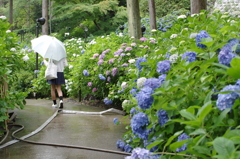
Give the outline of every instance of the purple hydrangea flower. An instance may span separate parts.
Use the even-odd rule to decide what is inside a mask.
[[[98,61],[98,65],[101,65],[104,61],[105,60],[101,59]]]
[[[113,63],[115,59],[110,59],[108,63],[111,64]]]
[[[106,105],[110,105],[114,102],[110,99],[109,100],[107,96],[105,99],[104,97],[104,102]]]
[[[205,30],[201,30],[203,31],[199,31],[201,32],[197,34],[196,37],[196,43],[197,47],[202,48],[203,48],[203,49],[207,47],[206,45],[199,43],[202,42],[202,38],[209,38],[210,36]]]
[[[185,60],[189,62],[194,62],[196,59],[196,52],[192,51],[187,51],[183,54],[182,55],[182,60]]]
[[[107,80],[109,83],[111,81],[111,77],[108,77]]]
[[[106,78],[101,74],[100,74],[97,76],[101,79],[99,80],[104,80],[105,82]]]
[[[129,64],[125,63],[121,65],[124,67],[128,67],[128,65]]]
[[[218,56],[218,59],[219,63],[227,66],[230,66],[230,63],[232,59],[237,55],[232,53],[233,52],[231,46],[229,45],[225,45],[221,50]]]
[[[136,66],[140,72],[142,70],[142,66],[143,67],[146,65],[141,65],[142,62],[147,62],[146,58],[142,57],[143,58],[138,58],[136,62]]]
[[[87,70],[83,70],[83,75],[85,76],[89,76],[89,74]]]
[[[161,74],[166,73],[170,70],[170,66],[171,62],[169,60],[166,60],[158,62],[157,67],[157,72]]]
[[[144,112],[140,112],[136,114],[135,114],[131,120],[131,125],[130,123],[133,133],[138,135],[140,136],[146,134],[148,132],[147,128],[146,128],[149,123],[148,117],[147,114],[143,113]]]
[[[186,134],[184,133],[178,136],[178,140],[176,141],[182,141],[187,139],[190,137]],[[176,149],[177,152],[185,151],[187,149],[186,145],[187,147],[187,143],[184,144],[184,145],[179,148]]]
[[[106,73],[106,75],[108,75],[112,72],[108,70],[107,70]]]
[[[147,38],[143,37],[142,38],[141,36],[140,41],[143,42],[147,41]]]
[[[99,89],[95,88],[94,88],[93,87],[92,92],[95,92]]]
[[[113,68],[112,71],[112,75],[113,77],[117,74],[118,70],[117,68]]]
[[[158,110],[157,113],[158,119],[158,123],[159,123],[161,127],[167,123],[168,119],[169,119],[166,111],[164,110]]]
[[[88,82],[88,87],[92,87],[92,82]]]
[[[103,50],[102,54],[105,54],[109,52],[110,51],[112,50],[108,49],[104,51]]]
[[[234,92],[223,94],[218,94],[218,98],[216,104],[219,110],[223,111],[224,110],[228,108],[232,108],[233,105],[236,99],[238,99],[240,97],[240,93],[234,91],[240,91],[240,86],[236,85],[229,85],[225,87],[219,92],[233,91]]]
[[[124,50],[127,51],[131,51],[132,49],[132,47],[128,47]]]
[[[114,55],[120,55],[123,51],[123,49],[120,49],[115,52],[114,51]]]
[[[126,55],[125,53],[121,53],[120,56],[122,57]]]
[[[99,60],[104,58],[105,56],[105,54],[101,54],[99,57]]]
[[[161,85],[161,81],[157,78],[150,78],[146,80],[144,84],[144,86],[152,88],[154,90],[160,87]]]
[[[143,87],[136,95],[137,100],[138,104],[138,105],[141,109],[145,110],[150,108],[154,100],[153,96],[150,95],[153,93],[153,89],[149,87]]]

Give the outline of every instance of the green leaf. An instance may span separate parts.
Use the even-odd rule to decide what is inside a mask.
[[[220,137],[216,138],[213,142],[213,146],[215,150],[216,150],[219,155],[226,157],[230,157],[235,150],[235,147],[233,141],[230,140],[223,137]]]
[[[184,109],[180,111],[180,114],[184,117],[190,120],[196,120],[196,117],[194,116],[195,115],[189,112],[185,109]]]
[[[147,147],[145,148],[150,149],[153,147],[158,145],[164,141],[165,140],[159,140],[155,141],[147,146]]]
[[[227,74],[235,79],[239,79],[240,77],[240,73],[239,75],[240,69],[240,59],[238,58],[233,58],[230,64],[232,66],[227,69]]]
[[[198,119],[199,121],[203,121],[206,116],[210,113],[212,109],[212,105],[207,103],[200,109],[199,108],[198,115],[197,113]]]
[[[206,133],[205,129],[200,129],[202,128],[196,130],[193,132],[189,134],[192,135],[201,135],[204,134],[202,135],[206,134]]]
[[[213,128],[215,128],[221,124],[224,118],[226,118],[227,113],[231,111],[230,110],[232,109],[228,108],[226,109],[222,112],[221,113],[217,119],[216,121],[218,121],[214,124]]]
[[[169,138],[167,142],[164,146],[164,148],[168,146],[173,140],[174,139],[181,134],[182,134],[183,131],[179,131],[177,132],[172,136]]]

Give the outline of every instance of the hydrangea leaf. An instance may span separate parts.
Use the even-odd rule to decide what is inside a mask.
[[[240,73],[239,75],[240,69],[240,59],[239,58],[236,58],[232,59],[232,60],[230,64],[231,64],[231,67],[227,69],[227,74],[232,77],[236,79],[240,79]]]
[[[228,157],[232,157],[231,156],[233,152],[234,154],[235,148],[233,141],[230,140],[226,138],[222,137],[220,137],[216,138],[213,142],[213,146],[214,148],[220,156]]]

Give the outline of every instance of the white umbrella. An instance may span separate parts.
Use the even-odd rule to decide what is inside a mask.
[[[65,57],[66,57],[66,50],[64,45],[61,41],[54,37],[46,35],[43,35],[39,37],[32,40],[31,41],[32,45],[32,49],[36,52],[40,54],[42,57],[47,58],[49,58],[58,61]]]

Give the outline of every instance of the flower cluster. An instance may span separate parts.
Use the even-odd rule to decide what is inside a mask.
[[[159,122],[160,126],[164,126],[167,122],[169,118],[168,117],[167,112],[164,110],[158,110],[157,114],[158,118],[158,124]]]
[[[125,152],[130,153],[132,151],[132,147],[128,144],[125,144],[125,142],[121,140],[118,140],[116,144],[118,148],[119,148]]]
[[[136,114],[135,114],[131,120],[131,127],[134,134],[138,135],[139,138],[143,139],[147,139],[147,137],[149,134],[149,130],[147,128],[147,124],[148,126],[149,122],[147,114],[143,113],[144,112],[140,112]]]
[[[194,62],[196,59],[196,52],[192,51],[189,51],[185,52],[182,56],[182,60],[185,60],[189,62]]]
[[[153,96],[151,96],[153,92],[153,89],[149,87],[143,87],[136,95],[136,100],[137,98],[138,105],[141,109],[145,110],[150,108],[154,100]]]
[[[144,87],[149,87],[153,89],[154,90],[160,87],[161,85],[161,81],[157,78],[149,78],[148,80],[147,78],[144,84]]]
[[[199,48],[203,48],[203,49],[207,47],[206,45],[199,43],[202,42],[203,37],[204,38],[209,38],[210,36],[205,30],[201,30],[203,31],[199,31],[201,32],[197,34],[196,37],[196,44]]]
[[[149,150],[137,147],[138,148],[133,149],[132,152],[131,156],[124,157],[126,158],[124,159],[157,159],[161,156],[159,155],[151,155],[150,151]]]
[[[109,100],[107,96],[105,99],[104,97],[104,102],[106,105],[110,105],[114,102],[110,99]]]
[[[158,62],[157,67],[157,72],[161,74],[168,72],[170,70],[170,66],[171,62],[169,60],[166,60]]]
[[[176,141],[182,141],[187,139],[190,137],[186,134],[184,133],[178,136],[178,140]],[[185,151],[187,149],[186,145],[187,147],[187,143],[184,144],[184,145],[179,148],[176,149],[177,152]]]
[[[97,75],[99,76],[99,79],[105,81],[107,79],[101,74]]]
[[[228,41],[230,42],[229,43],[223,46],[223,47],[220,51],[219,55],[218,56],[219,63],[227,66],[230,66],[230,63],[232,60],[236,55],[237,54],[234,54],[232,50],[233,46],[238,44],[238,40],[236,39],[232,39]]]
[[[136,66],[140,72],[141,70],[142,72],[142,68],[146,65],[140,65],[142,64],[140,63],[147,62],[146,58],[142,57],[143,58],[138,58],[136,62]]]
[[[83,75],[85,76],[89,76],[89,74],[87,70],[83,70]]]
[[[233,91],[230,93],[222,94],[218,94],[218,98],[216,103],[219,110],[223,111],[224,110],[228,108],[232,108],[233,105],[236,99],[238,99],[240,97],[240,93],[239,93],[235,91],[240,91],[240,86],[238,85],[229,85],[225,87],[219,92]]]

